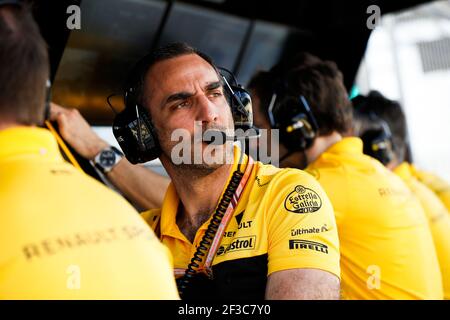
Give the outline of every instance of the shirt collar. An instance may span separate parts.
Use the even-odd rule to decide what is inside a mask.
[[[363,152],[363,142],[360,138],[356,137],[346,137],[334,144],[325,151],[325,153],[340,154],[346,153],[349,154],[362,154]]]
[[[40,157],[55,158],[62,160],[62,157],[59,151],[58,146],[56,141],[48,130],[42,128],[21,126],[6,129],[0,131],[0,160],[2,160],[18,156],[31,155]]]
[[[183,236],[182,235],[176,223],[176,218],[178,210],[179,202],[180,201],[175,188],[172,182],[171,182],[166,192],[161,211],[161,235],[163,236],[165,235],[179,238]]]
[[[176,223],[176,218],[178,211],[179,204],[180,200],[176,192],[176,190],[172,182],[171,182],[166,192],[161,211],[161,225],[160,223],[161,231],[161,236],[165,236],[164,235],[187,240],[181,232],[178,227]],[[234,157],[232,169],[230,171],[229,176],[227,180],[227,185],[231,178],[232,174],[237,168],[240,157],[242,151],[238,147],[234,146]],[[244,152],[242,161],[241,172],[246,166],[248,159]],[[208,225],[211,217],[199,228],[199,230],[206,229]]]
[[[395,173],[399,176],[404,180],[408,180],[412,178],[413,176],[413,174],[412,169],[410,164],[406,162],[403,162],[394,169],[394,173]]]

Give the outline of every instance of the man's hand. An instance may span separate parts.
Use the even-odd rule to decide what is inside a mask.
[[[95,133],[87,122],[82,116],[77,109],[66,109],[54,103],[51,103],[50,112],[50,120],[58,122],[59,131],[64,140],[68,142],[75,150],[79,154],[86,159],[91,160],[104,148],[108,147],[108,143],[103,140]]]
[[[141,166],[135,166],[123,158],[113,169],[106,174],[108,180],[114,184],[125,196],[142,209],[155,208],[161,207],[166,189],[170,181],[169,179]],[[107,142],[103,140],[95,133],[87,122],[76,109],[67,109],[51,102],[50,115],[50,119],[57,122],[59,127],[59,131],[64,140],[75,149],[75,151],[85,158],[91,160],[102,150],[109,146]]]

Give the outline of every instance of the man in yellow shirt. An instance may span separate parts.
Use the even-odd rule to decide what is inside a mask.
[[[366,146],[366,152],[376,158],[402,178],[420,202],[426,215],[433,238],[442,275],[445,299],[450,299],[450,215],[444,204],[432,190],[419,180],[424,180],[432,184],[445,196],[445,184],[436,185],[436,178],[430,178],[430,174],[425,174],[418,170],[406,161],[405,151],[406,147],[406,118],[399,103],[389,100],[377,92],[371,92],[367,97],[359,96],[354,99],[355,113],[358,120],[357,134],[363,137],[369,137],[366,132],[375,132],[380,125],[384,126],[378,134],[369,139],[363,139]],[[388,150],[383,153],[392,153],[389,157],[382,157],[381,148],[376,147],[382,144],[388,145]],[[389,147],[392,143],[392,148]]]
[[[234,86],[234,92],[208,56],[185,44],[175,43],[158,49],[142,59],[135,67],[126,91],[127,112],[149,117],[151,121],[129,119],[126,123],[143,123],[133,136],[141,146],[144,134],[152,158],[158,156],[172,180],[161,208],[142,214],[174,256],[175,273],[182,298],[199,300],[212,299],[334,299],[339,297],[339,244],[332,207],[322,188],[313,177],[299,170],[282,170],[256,162],[228,142],[216,145],[213,151],[216,161],[209,163],[205,154],[213,146],[206,142],[205,134],[209,132],[223,132],[230,136],[234,135],[235,115],[242,114],[242,106],[250,101],[243,101],[236,95],[237,91],[245,96],[245,92]],[[64,137],[82,151],[88,149],[75,142],[73,128],[84,121],[76,116],[67,121],[57,117],[65,129]],[[180,146],[171,138],[175,132],[187,134],[187,149],[183,149],[182,156],[174,151]],[[63,114],[70,112],[55,106],[54,110]],[[147,188],[153,188],[151,179],[146,181]],[[196,128],[200,130],[200,138],[196,137]],[[151,136],[138,131],[154,132]],[[93,142],[87,138],[82,143]],[[250,121],[249,113],[243,112]],[[178,161],[186,156],[188,160]]]
[[[0,182],[0,299],[177,299],[178,295],[172,275],[171,256],[136,211],[122,198],[64,161],[59,152],[57,143],[50,132],[36,126],[43,122],[46,96],[46,84],[49,74],[49,65],[46,46],[28,9],[9,0],[9,4],[0,4],[0,81],[2,88],[0,92]]]
[[[256,126],[280,130],[280,150],[285,154],[280,165],[300,167],[307,163],[307,171],[316,177],[324,188],[334,207],[340,242],[341,256],[342,296],[346,299],[442,299],[441,276],[432,238],[420,204],[401,180],[376,160],[364,155],[362,141],[355,137],[344,137],[352,127],[352,110],[343,83],[341,74],[334,63],[304,53],[294,64],[284,68],[280,65],[267,72],[261,73],[254,78],[250,85],[251,90],[258,98],[255,109]]]
[[[283,170],[257,162],[251,165],[248,157],[244,155],[243,166],[253,166],[248,173],[248,179],[240,199],[224,232],[222,240],[209,269],[212,281],[205,276],[199,276],[191,283],[187,284],[182,297],[199,300],[221,299],[258,300],[266,298],[271,299],[329,299],[338,297],[337,283],[329,281],[340,278],[338,236],[332,207],[321,187],[312,177],[305,173],[295,169]],[[205,233],[212,218],[201,224],[196,233],[186,233],[186,226],[178,222],[180,218],[178,213],[182,204],[177,192],[175,182],[169,186],[162,208],[145,212],[141,214],[158,233],[162,242],[172,251],[174,259],[175,273],[179,281],[179,287],[183,286],[182,279],[191,260]],[[241,151],[236,147],[233,165],[230,174],[236,170]],[[314,286],[305,285],[304,281],[313,282]],[[309,280],[301,280],[304,276]]]

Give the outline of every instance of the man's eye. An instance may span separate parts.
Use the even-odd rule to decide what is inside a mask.
[[[212,97],[218,97],[222,96],[222,92],[218,91],[214,91],[216,92],[211,92],[210,95]]]
[[[176,109],[179,109],[187,107],[189,105],[188,101],[184,101],[180,103],[179,103],[174,106]]]

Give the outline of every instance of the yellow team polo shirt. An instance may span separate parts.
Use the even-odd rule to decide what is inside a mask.
[[[332,207],[324,191],[315,179],[305,172],[294,169],[282,169],[256,162],[253,168],[240,200],[228,226],[225,230],[223,239],[212,264],[213,279],[193,282],[190,293],[185,296],[200,299],[263,299],[268,275],[278,271],[299,268],[316,268],[340,276],[338,236]],[[210,221],[205,222],[198,230],[193,243],[189,242],[176,225],[176,217],[180,201],[172,183],[168,189],[161,209],[142,213],[148,223],[159,231],[161,240],[173,253],[175,269],[185,269],[190,261]],[[240,150],[235,148],[234,164],[232,171],[236,170]]]
[[[178,299],[169,254],[135,210],[121,197],[64,161],[59,153],[57,144],[52,135],[45,129],[24,127],[18,127],[0,131],[0,299]]]
[[[423,171],[418,169],[412,165],[410,165],[412,170],[412,174],[421,182],[434,192],[438,196],[445,206],[450,213],[450,184],[446,181],[439,177],[429,172]]]
[[[413,170],[411,165],[405,162],[398,166],[394,171],[398,175],[403,179],[421,203],[427,217],[430,228],[433,238],[440,266],[442,276],[444,291],[444,299],[450,299],[450,216],[445,206],[436,195],[436,194],[415,178],[413,174]]]
[[[348,299],[443,299],[441,276],[432,238],[422,208],[406,185],[393,173],[376,160],[363,154],[363,142],[358,138],[351,137],[343,139],[332,146],[306,169],[313,174],[324,188],[334,207],[340,242],[342,279],[341,286],[343,298]]]

